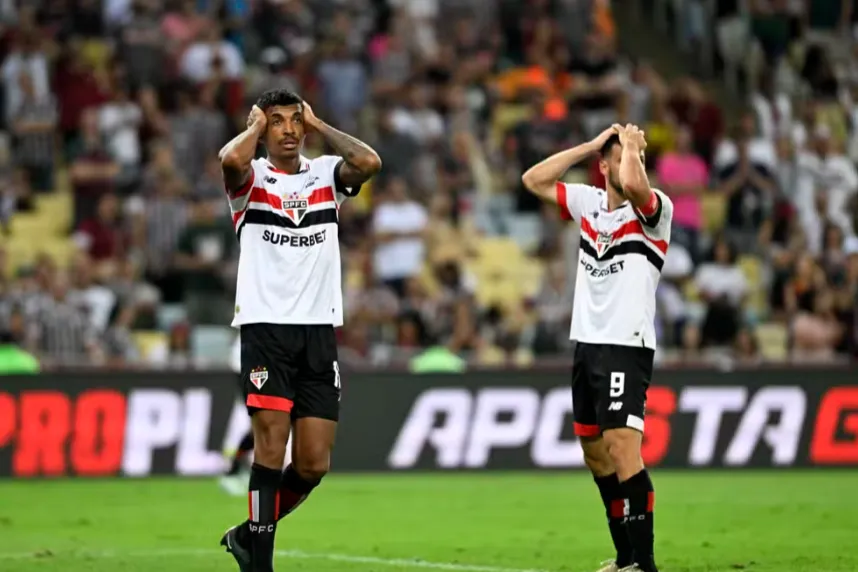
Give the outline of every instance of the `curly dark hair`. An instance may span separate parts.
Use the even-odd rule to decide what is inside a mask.
[[[260,109],[265,110],[274,106],[288,106],[303,103],[303,99],[296,93],[283,89],[275,89],[264,92],[258,99],[256,104]]]

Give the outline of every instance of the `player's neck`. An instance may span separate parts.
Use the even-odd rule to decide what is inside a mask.
[[[301,158],[299,154],[291,158],[276,158],[268,155],[268,161],[277,169],[286,173],[295,174],[299,172],[301,167]]]
[[[609,211],[613,211],[620,207],[625,201],[626,203],[626,198],[611,187],[607,185],[607,206]]]

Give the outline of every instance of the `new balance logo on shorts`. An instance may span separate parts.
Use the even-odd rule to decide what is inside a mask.
[[[620,411],[622,408],[622,402],[618,402],[614,401],[616,402],[611,402],[608,408],[609,411]]]

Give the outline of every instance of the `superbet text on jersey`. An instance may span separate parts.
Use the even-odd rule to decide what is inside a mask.
[[[576,280],[570,338],[585,343],[655,348],[655,294],[669,244],[673,206],[671,200],[659,190],[652,189],[658,205],[653,214],[645,216],[627,202],[612,211],[608,209],[606,192],[591,185],[558,183],[556,189],[558,203],[565,218],[572,218],[580,222],[579,267]]]
[[[260,323],[302,325],[311,324],[341,326],[343,322],[343,307],[341,287],[341,264],[338,235],[339,206],[358,190],[345,187],[337,177],[337,166],[343,159],[335,156],[323,156],[312,160],[302,157],[299,172],[292,174],[276,169],[267,159],[257,159],[252,162],[251,176],[243,187],[228,196],[234,226],[240,245],[235,314],[232,326]]]

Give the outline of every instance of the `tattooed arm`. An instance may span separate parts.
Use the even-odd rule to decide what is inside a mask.
[[[345,187],[351,188],[360,186],[381,170],[382,164],[380,157],[370,146],[355,138],[334,128],[317,118],[308,104],[303,102],[304,124],[318,132],[342,159],[337,168],[336,176]]]

